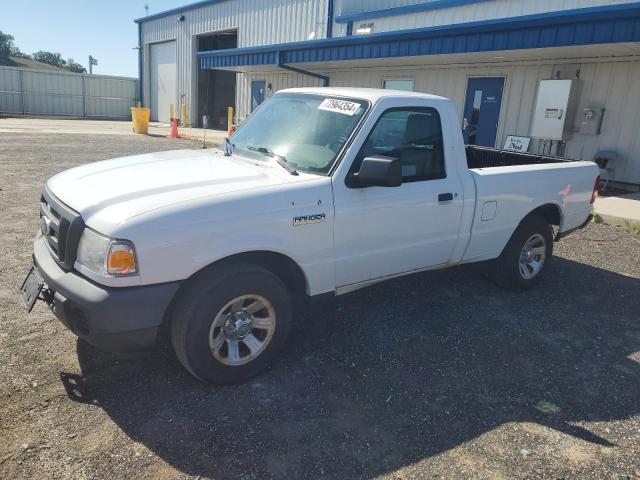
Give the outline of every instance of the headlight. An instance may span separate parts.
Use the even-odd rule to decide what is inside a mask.
[[[124,240],[114,240],[99,234],[91,229],[85,228],[82,235],[78,246],[77,257],[78,262],[95,272],[104,275],[122,276],[136,274],[138,270],[134,247],[131,242]]]

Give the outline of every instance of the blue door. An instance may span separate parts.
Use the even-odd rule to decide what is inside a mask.
[[[470,78],[468,82],[467,95],[463,120],[463,132],[465,144],[470,144],[489,147],[495,147],[504,83],[504,77],[483,77],[481,78]]]
[[[253,111],[264,101],[265,97],[265,93],[266,81],[252,81],[251,86],[251,111]]]

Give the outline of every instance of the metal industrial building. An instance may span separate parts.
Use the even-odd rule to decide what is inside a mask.
[[[168,120],[170,104],[187,106],[189,124],[198,125],[206,113],[211,128],[226,128],[226,107],[234,106],[239,122],[271,93],[287,87],[323,85],[411,89],[450,97],[457,103],[466,142],[502,147],[509,135],[533,137],[528,149],[535,152],[551,151],[571,158],[592,159],[600,152],[613,153],[609,173],[617,182],[640,185],[640,2],[616,0],[208,0],[137,19],[140,43],[140,95],[145,106],[152,107],[152,120]],[[566,119],[565,134],[554,143],[534,135],[534,118],[542,80],[572,79],[571,103],[564,108],[545,110],[545,114]]]

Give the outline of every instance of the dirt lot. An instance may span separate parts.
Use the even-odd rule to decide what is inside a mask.
[[[29,263],[42,183],[54,173],[77,164],[136,152],[191,147],[188,142],[146,137],[0,133],[0,288],[0,478],[213,478],[217,479],[310,478],[640,478],[640,237],[606,225],[594,225],[559,244],[548,277],[538,289],[525,295],[507,294],[487,281],[480,265],[408,277],[348,295],[310,312],[300,323],[288,350],[270,371],[243,385],[223,388],[205,386],[190,378],[166,349],[144,359],[120,360],[76,340],[40,303],[31,315],[24,314],[16,292]]]

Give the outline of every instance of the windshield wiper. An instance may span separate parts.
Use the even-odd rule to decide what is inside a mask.
[[[290,174],[295,175],[299,175],[295,167],[286,161],[286,157],[277,154],[272,150],[266,147],[262,147],[248,146],[247,149],[251,151],[255,151],[275,159],[277,163],[287,170]]]

